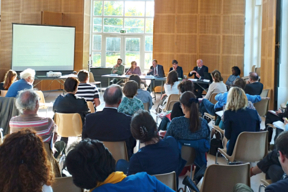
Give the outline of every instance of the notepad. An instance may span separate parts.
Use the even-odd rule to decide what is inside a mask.
[[[224,115],[224,111],[222,110],[223,111],[219,111],[215,112],[219,117],[222,117]]]
[[[282,129],[284,131],[285,131],[285,127],[284,123],[280,121],[277,121],[272,124],[277,128]]]

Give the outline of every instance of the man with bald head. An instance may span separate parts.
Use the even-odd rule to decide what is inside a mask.
[[[22,129],[26,128],[30,128],[32,129],[42,138],[43,142],[45,142],[50,143],[53,138],[53,133],[55,126],[54,122],[51,118],[47,118],[39,117],[37,114],[39,107],[39,97],[36,92],[31,89],[24,89],[26,90],[19,91],[18,95],[16,99],[16,106],[18,110],[22,113],[18,116],[11,118],[10,122],[9,123],[10,129],[10,133],[16,132]]]
[[[83,127],[82,138],[86,138],[97,139],[101,141],[126,141],[128,153],[129,159],[133,153],[133,148],[135,147],[136,143],[135,139],[132,136],[130,129],[131,116],[126,115],[117,111],[118,106],[121,102],[123,94],[120,86],[113,84],[106,89],[104,93],[105,108],[101,111],[94,113],[86,115],[86,120]]]
[[[194,68],[188,75],[190,77],[194,76],[194,79],[204,79],[205,72],[206,73],[208,73],[208,67],[204,65],[203,66],[203,61],[202,59],[198,59],[197,62],[197,66],[195,67]],[[205,86],[204,84],[201,88],[196,82],[194,85],[194,91],[197,97],[198,98],[202,98],[202,93],[203,91],[202,87],[207,88],[206,84]]]
[[[245,90],[244,89],[245,93],[246,93],[250,95],[260,95],[262,92],[263,88],[263,84],[259,82],[259,77],[257,73],[255,72],[250,72],[249,76],[249,80],[246,85]]]

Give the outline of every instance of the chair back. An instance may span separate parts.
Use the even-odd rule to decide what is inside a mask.
[[[5,97],[7,93],[7,90],[1,90],[0,92],[0,96],[3,97]]]
[[[91,113],[94,113],[95,111],[94,105],[93,102],[89,101],[87,101],[88,108],[89,108]]]
[[[172,101],[168,103],[167,103],[166,107],[167,111],[172,111],[173,107],[176,102],[179,102],[177,101]]]
[[[255,72],[256,66],[257,65],[253,65],[251,71],[251,72]]]
[[[256,66],[255,71],[258,75],[260,78],[261,74],[261,67],[257,67]]]
[[[154,89],[155,94],[156,93],[159,93],[164,92],[164,87],[158,86],[157,85]]]
[[[209,101],[214,104],[218,103],[217,102],[217,100],[215,98],[216,95],[220,93],[212,93],[209,98]]]
[[[147,102],[148,103],[143,103],[144,107],[145,110],[149,111],[149,103]]]
[[[65,177],[59,178],[60,177],[56,178],[55,177],[55,181],[52,185],[53,192],[84,192],[84,190],[80,188],[77,187],[73,182],[73,178],[71,177]]]
[[[255,162],[260,160],[267,155],[268,147],[267,131],[260,131],[258,132],[244,132],[240,133],[235,144],[232,156],[232,160],[231,162],[235,160],[237,161],[250,162]]]
[[[124,141],[118,141],[112,142],[106,141],[102,141],[105,147],[108,148],[108,149],[112,155],[116,162],[116,164],[119,159],[123,159],[129,161],[128,156],[127,148],[126,146],[126,142]]]
[[[268,94],[270,89],[265,89],[261,91],[263,92],[259,95],[262,97],[268,97]]]
[[[156,177],[156,178],[167,186],[171,188],[172,190],[177,191],[176,176],[176,174],[174,170],[173,172],[162,174],[153,175]]]
[[[45,99],[44,95],[42,91],[36,90],[38,91],[35,91],[39,97],[40,98],[39,103],[44,104],[45,104]]]
[[[200,192],[207,192],[216,191],[214,190],[224,192],[233,191],[234,186],[238,183],[242,183],[248,185],[250,188],[250,165],[251,164],[247,163],[246,164],[228,165],[216,165],[218,164],[211,165],[206,169],[203,181]]]
[[[196,152],[194,148],[187,146],[183,145],[181,149],[181,155],[182,159],[183,159],[187,161],[185,166],[190,166],[194,165],[194,161],[196,156]]]
[[[168,98],[167,103],[165,107],[164,111],[169,111],[169,109],[172,110],[174,103],[178,102],[180,98],[180,94],[171,94]]]
[[[54,174],[55,177],[61,177],[61,173],[59,164],[57,160],[55,159],[52,151],[50,147],[50,143],[44,143],[44,147],[47,154],[47,157],[49,161],[52,168],[52,170]]]
[[[92,72],[89,72],[89,82],[91,83],[95,82],[94,76]]]
[[[260,102],[254,103],[254,106],[261,117],[265,117],[266,114],[268,110],[269,102],[270,98],[262,98],[262,100]]]
[[[62,137],[67,137],[80,136],[82,133],[82,123],[81,116],[77,113],[55,113],[54,119],[57,126],[57,133]]]

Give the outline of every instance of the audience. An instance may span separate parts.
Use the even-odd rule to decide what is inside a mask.
[[[136,61],[132,61],[131,64],[131,68],[125,73],[128,75],[134,75],[132,74],[139,75],[140,77],[141,73],[141,70],[139,66],[138,68]]]
[[[206,73],[208,73],[208,67],[204,66],[203,63],[202,59],[198,59],[197,62],[197,66],[195,67],[194,68],[190,73],[189,71],[188,77],[192,77],[194,74],[194,79],[204,79],[205,72]],[[195,95],[196,93],[197,98],[202,98],[203,86],[201,87],[197,84],[195,84],[194,89]],[[206,87],[205,85],[204,89]]]
[[[133,97],[137,94],[138,86],[137,82],[133,81],[134,80],[130,80],[124,84],[123,92],[125,96],[121,102],[118,108],[118,112],[124,113],[124,114],[132,116],[134,113],[141,109],[145,110],[144,109],[144,106],[142,102],[142,101],[135,97]]]
[[[178,61],[177,60],[173,60],[172,62],[172,66],[169,71],[170,72],[173,70],[177,72],[179,78],[184,79],[183,72],[183,71],[182,67],[178,66]]]
[[[198,105],[198,100],[194,94],[190,91],[186,91],[181,95],[180,100],[181,106],[184,116],[180,117],[173,118],[168,128],[165,138],[169,136],[173,137],[177,140],[185,140],[185,142],[194,141],[198,143],[195,147],[196,152],[197,151],[195,163],[198,169],[204,165],[207,165],[207,161],[205,157],[205,153],[209,150],[204,147],[209,144],[210,140],[210,130],[207,121],[199,116]],[[199,140],[202,140],[205,144],[201,145]]]
[[[87,115],[85,123],[83,127],[82,138],[86,138],[97,139],[101,141],[126,141],[126,144],[129,158],[133,153],[133,149],[137,143],[134,139],[131,134],[130,127],[131,117],[117,111],[118,106],[121,102],[122,96],[122,91],[120,86],[116,85],[111,85],[105,90],[104,94],[105,108],[101,111],[91,114]]]
[[[214,70],[211,74],[213,80],[212,84],[210,84],[208,91],[204,98],[209,100],[211,95],[213,94],[211,93],[220,93],[227,92],[227,88],[225,84],[223,82],[223,77],[222,79],[221,74],[218,70]]]
[[[157,132],[157,127],[156,123],[151,115],[146,111],[139,111],[132,117],[131,124],[131,132],[134,138],[145,145],[136,153],[131,157],[129,164],[128,175],[135,174],[141,172],[146,172],[151,175],[168,173],[174,171],[175,171],[178,177],[186,162],[181,158],[181,151],[178,146],[177,142],[174,138],[169,136],[164,139],[160,139]]]
[[[111,154],[105,146],[100,142],[96,140],[85,139],[81,141],[71,149],[67,156],[66,161],[67,168],[70,174],[72,175],[74,184],[81,188],[88,189],[92,192],[102,192],[113,191],[122,192],[130,191],[145,192],[149,191],[166,192],[170,192],[174,191],[156,179],[156,177],[150,176],[144,172],[138,173],[134,175],[127,176],[122,172],[115,172],[115,161]]]
[[[95,108],[100,105],[99,93],[97,88],[96,85],[93,85],[89,83],[89,72],[85,70],[80,70],[77,75],[80,82],[78,86],[77,93],[76,91],[76,96],[79,97],[84,98],[87,102],[90,101],[94,103]]]
[[[14,70],[10,70],[6,72],[4,79],[4,81],[0,83],[0,91],[3,90],[8,90],[9,88],[14,82],[17,78],[17,74]]]
[[[135,97],[142,101],[143,105],[145,103],[149,103],[149,111],[152,107],[152,98],[149,92],[142,89],[141,88],[141,80],[139,76],[137,75],[131,75],[129,78],[129,80],[135,80],[133,81],[137,82],[138,86],[137,95],[136,93]]]
[[[228,87],[232,86],[234,81],[238,78],[240,78],[241,70],[240,71],[239,67],[236,66],[232,67],[232,76],[231,74],[226,82],[226,84]]]
[[[111,74],[123,75],[125,70],[124,64],[123,66],[122,63],[122,59],[120,58],[118,58],[117,63],[112,69],[111,72]],[[111,84],[118,84],[122,82],[122,80],[115,78],[111,80],[110,83]]]
[[[40,136],[44,142],[50,143],[51,142],[53,138],[53,134],[55,127],[54,121],[50,118],[46,118],[40,117],[37,114],[39,107],[39,97],[36,92],[31,89],[27,90],[24,90],[20,91],[16,99],[16,106],[19,111],[20,111],[21,115],[11,118],[10,122],[9,123],[10,129],[10,133],[18,132],[19,131],[25,128],[29,128],[35,130],[36,134]]]
[[[9,88],[5,97],[16,97],[19,91],[26,89],[33,89],[33,84],[35,76],[35,71],[33,69],[27,68],[29,69],[26,69],[20,73],[20,80],[17,81],[12,84]]]
[[[53,192],[51,186],[54,180],[54,176],[46,154],[42,140],[35,132],[28,129],[26,129],[11,134],[6,136],[4,143],[0,147],[0,171],[1,175],[0,184],[0,192]]]
[[[240,133],[246,131],[255,132],[260,131],[260,123],[257,111],[247,108],[248,102],[248,100],[246,96],[244,91],[240,88],[236,87],[232,87],[229,91],[228,95],[227,102],[224,113],[224,117],[225,137],[229,140],[227,144],[227,153],[228,155],[232,155],[237,138]]]
[[[179,92],[178,88],[177,88],[180,82],[179,80],[178,82],[178,76],[176,71],[175,70],[171,70],[173,71],[170,71],[167,77],[166,82],[164,85],[165,94],[162,95],[162,99],[165,97],[163,96],[167,96],[167,101],[168,99],[168,97],[172,94],[179,94]]]
[[[263,84],[259,82],[259,78],[257,73],[255,72],[251,72],[249,75],[249,81],[248,81],[244,90],[246,91],[244,92],[250,95],[260,95],[262,92],[263,88]]]

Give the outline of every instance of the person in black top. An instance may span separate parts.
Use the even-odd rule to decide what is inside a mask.
[[[4,79],[4,81],[0,83],[0,91],[3,90],[8,90],[11,85],[17,80],[17,74],[14,70],[10,70],[6,72]]]
[[[194,68],[188,75],[188,77],[190,77],[194,76],[194,79],[204,79],[204,74],[207,73],[208,73],[208,67],[204,66],[203,63],[202,59],[198,59],[197,62],[197,66],[195,67]],[[195,95],[196,93],[197,98],[201,98],[202,96],[203,88],[202,88],[197,84],[195,84],[194,89]],[[205,88],[207,87],[205,86],[201,86]]]
[[[178,61],[177,60],[173,60],[172,62],[172,66],[169,71],[169,72],[173,70],[175,70],[177,73],[179,78],[183,79],[184,78],[183,74],[183,70],[182,67],[178,66]]]
[[[183,80],[178,86],[178,90],[179,88],[180,93],[184,93],[186,91],[193,91],[194,85],[192,81],[188,80]],[[180,101],[178,102],[176,102],[173,106],[171,114],[171,120],[176,117],[180,117],[185,115],[184,114],[181,107]],[[164,117],[161,122],[158,128],[158,130],[167,130],[168,125],[169,127],[170,120],[166,117]]]
[[[260,95],[262,92],[263,88],[263,84],[258,81],[259,79],[258,74],[254,72],[250,72],[249,78],[250,77],[248,82],[247,83],[244,91],[246,91],[244,92],[250,95]]]
[[[157,60],[155,58],[152,62],[152,66],[150,68],[149,73],[148,71],[147,75],[152,75],[156,77],[165,77],[164,69],[162,65],[158,64]],[[151,83],[147,89],[147,91],[152,92],[154,88],[152,84],[152,81]],[[155,83],[155,87],[158,86],[160,86],[162,83],[160,81],[156,81]]]

